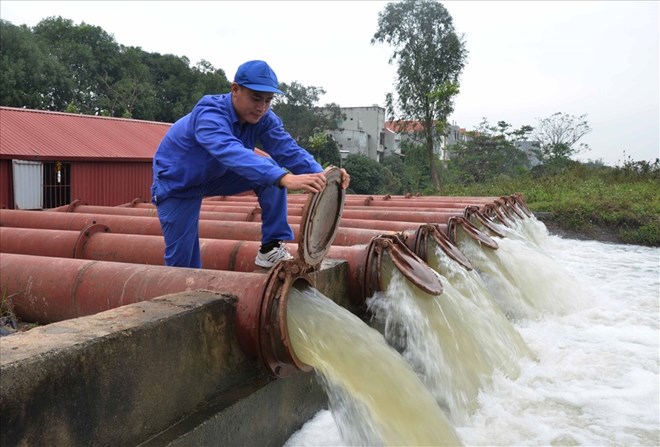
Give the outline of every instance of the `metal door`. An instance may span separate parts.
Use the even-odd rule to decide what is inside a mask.
[[[13,170],[13,180],[14,200],[15,208],[20,209],[43,209],[43,166],[41,162],[28,161],[24,160],[12,160]]]

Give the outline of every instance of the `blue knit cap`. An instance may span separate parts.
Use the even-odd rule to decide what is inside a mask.
[[[238,67],[234,80],[237,84],[255,91],[264,92],[268,92],[285,94],[278,89],[278,80],[274,72],[265,61],[257,60],[252,60],[244,63]]]

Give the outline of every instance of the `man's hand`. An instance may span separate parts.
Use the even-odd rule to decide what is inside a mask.
[[[288,190],[302,190],[314,193],[322,191],[324,189],[326,182],[326,178],[324,173],[303,174],[297,175],[289,173],[280,178],[280,185]]]
[[[350,183],[350,176],[344,168],[341,168],[340,170],[341,174],[342,186],[343,189],[347,189]]]
[[[342,183],[342,187],[343,189],[347,189],[350,183],[350,176],[344,168],[340,168],[341,177]],[[329,166],[323,171],[326,172],[336,167],[334,166]]]

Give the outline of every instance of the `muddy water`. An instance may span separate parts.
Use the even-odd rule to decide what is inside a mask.
[[[399,353],[387,344],[381,334],[351,313],[333,302],[315,289],[305,286],[291,291],[287,308],[289,333],[294,351],[301,361],[314,367],[323,380],[333,415],[343,440],[351,445],[461,445],[460,441],[455,431],[433,396]]]
[[[487,290],[476,272],[469,272],[457,263],[442,254],[439,250],[429,260],[430,266],[446,274],[439,274],[445,291],[439,296],[430,296],[411,284],[396,270],[392,271],[387,290],[368,300],[369,309],[378,321],[388,343],[400,350],[405,358],[450,417],[453,423],[464,420],[476,410],[478,394],[490,381],[494,370],[514,379],[519,375],[519,362],[522,357],[534,357],[522,338],[491,299]]]

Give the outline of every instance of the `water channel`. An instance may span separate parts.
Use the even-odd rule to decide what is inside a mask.
[[[305,354],[304,360],[319,370],[328,391],[332,409],[321,411],[287,441],[286,446],[413,445],[658,445],[660,441],[659,339],[660,249],[566,239],[548,235],[544,226],[533,218],[506,229],[506,238],[498,238],[498,250],[484,249],[468,239],[460,241],[460,248],[476,267],[472,272],[456,266],[439,251],[428,262],[440,274],[446,292],[437,297],[425,296],[393,272],[387,290],[372,297],[368,303],[377,332],[353,316],[340,316],[339,326],[349,319],[356,325],[342,334],[333,325],[332,334],[324,332],[314,349],[326,349],[323,355]],[[338,356],[352,372],[340,372],[332,366]],[[316,321],[318,328],[329,328],[327,314]],[[309,340],[293,340],[297,354]],[[364,331],[370,334],[364,347],[357,334]],[[384,367],[377,379],[372,372]],[[419,418],[418,409],[424,409],[425,418]],[[440,428],[433,432],[424,422]],[[300,306],[300,296],[292,298]]]

